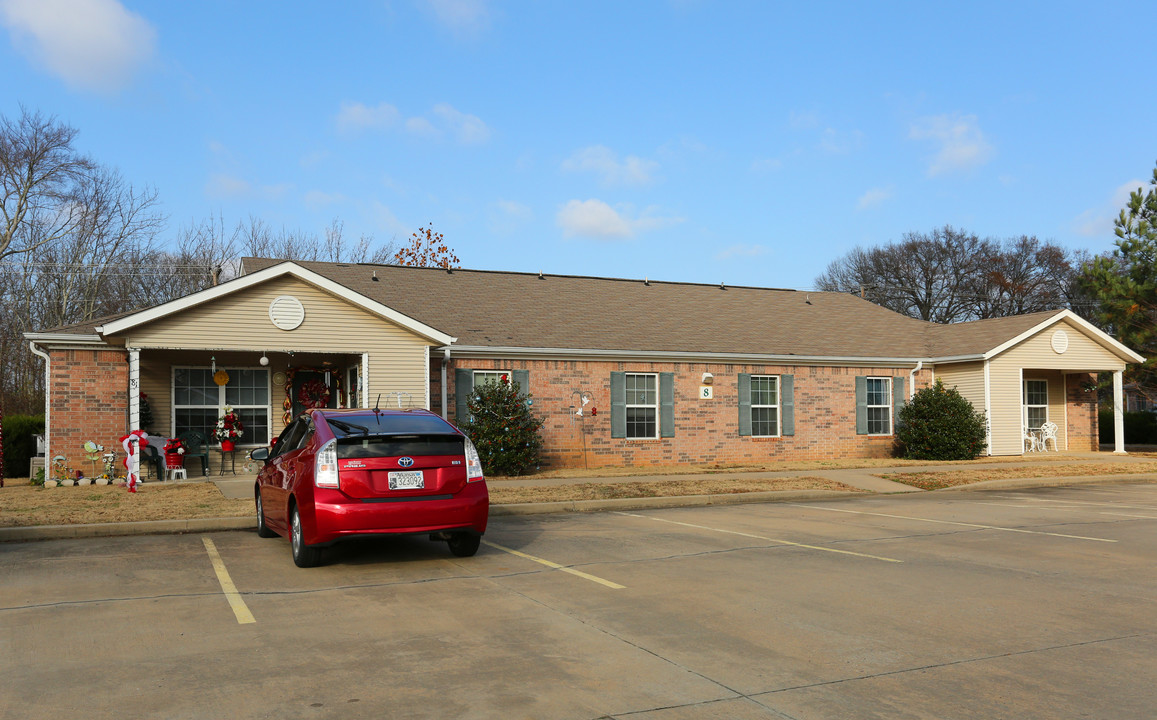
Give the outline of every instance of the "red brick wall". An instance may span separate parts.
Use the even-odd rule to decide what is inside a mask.
[[[588,467],[698,463],[725,463],[817,459],[833,457],[886,457],[891,455],[893,438],[855,435],[855,376],[902,376],[907,384],[911,367],[872,368],[684,363],[638,363],[571,361],[476,361],[455,359],[448,371],[450,417],[453,421],[455,369],[528,369],[534,412],[543,418],[544,467]],[[675,437],[652,440],[611,439],[610,372],[674,372]],[[795,435],[773,438],[740,437],[738,433],[738,373],[794,375]],[[714,399],[697,399],[704,371],[714,375]],[[592,398],[581,419],[573,414],[584,391]],[[927,385],[932,374],[926,370],[916,377],[917,390]],[[591,418],[592,407],[599,412]]]
[[[1068,447],[1070,451],[1099,451],[1097,396],[1096,390],[1086,391],[1085,387],[1095,386],[1096,378],[1093,374],[1071,374],[1065,376],[1066,388]]]
[[[72,468],[84,470],[86,476],[92,473],[91,465],[84,455],[82,445],[88,440],[117,450],[119,457],[124,458],[119,439],[127,433],[128,401],[128,364],[126,351],[113,349],[87,350],[50,350],[49,427],[49,451],[52,456],[64,455]]]

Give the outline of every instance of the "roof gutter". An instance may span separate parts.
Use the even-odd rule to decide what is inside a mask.
[[[568,358],[582,360],[630,360],[695,362],[796,364],[800,363],[842,365],[884,366],[910,365],[917,362],[933,362],[932,358],[907,357],[821,356],[782,354],[724,353],[668,351],[646,351],[611,349],[500,347],[454,345],[455,357],[492,358],[530,357],[554,359]]]
[[[42,333],[27,332],[23,334],[24,338],[34,343],[49,344],[63,344],[102,345],[106,344],[100,336],[95,334]],[[39,354],[34,348],[33,350],[34,354]]]
[[[923,367],[924,363],[921,359],[915,366],[909,374],[909,400],[914,399],[915,389],[915,376]]]

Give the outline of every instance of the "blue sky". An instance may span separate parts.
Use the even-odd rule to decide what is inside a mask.
[[[76,126],[79,147],[135,184],[156,186],[170,221],[162,239],[173,239],[182,225],[220,214],[229,225],[253,216],[287,229],[320,233],[337,217],[348,235],[402,240],[431,222],[468,268],[804,288],[834,259],[855,247],[881,244],[947,224],[996,238],[1027,234],[1098,253],[1112,248],[1112,220],[1131,190],[1147,182],[1157,159],[1157,98],[1151,78],[1157,3],[802,3],[742,2],[491,2],[487,0],[373,0],[329,3],[101,0],[0,0],[0,113],[14,118],[22,104]]]

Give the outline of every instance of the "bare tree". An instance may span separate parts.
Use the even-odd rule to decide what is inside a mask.
[[[0,227],[0,259],[16,254],[31,252],[41,246],[71,234],[85,220],[85,208],[79,201],[97,166],[74,149],[73,144],[77,131],[53,118],[22,109],[18,120],[0,117],[0,206],[4,225]]]
[[[891,310],[932,322],[947,323],[1026,313],[1072,306],[1081,295],[1075,279],[1080,254],[1071,253],[1057,245],[1028,236],[999,241],[946,226],[928,233],[906,233],[901,242],[865,250],[860,248],[835,261],[815,280],[818,289],[856,293]]]

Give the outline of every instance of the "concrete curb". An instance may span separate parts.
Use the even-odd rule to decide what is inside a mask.
[[[231,530],[256,529],[255,517],[211,518],[73,525],[61,525],[0,528],[0,542],[64,539],[117,536],[165,534],[175,534]]]
[[[1069,476],[1038,478],[1019,478],[997,479],[939,489],[931,492],[939,493],[952,491],[961,492],[1007,489],[1026,489],[1044,487],[1066,487],[1076,485],[1092,485],[1122,483],[1137,483],[1157,481],[1157,475],[1150,473],[1090,476]]]
[[[875,494],[868,492],[853,492],[825,490],[809,490],[805,491],[773,491],[685,496],[606,499],[539,503],[517,503],[490,506],[490,516],[509,516],[579,512],[592,512],[612,510],[632,510],[719,505],[729,505],[828,499],[835,497],[848,497]]]

